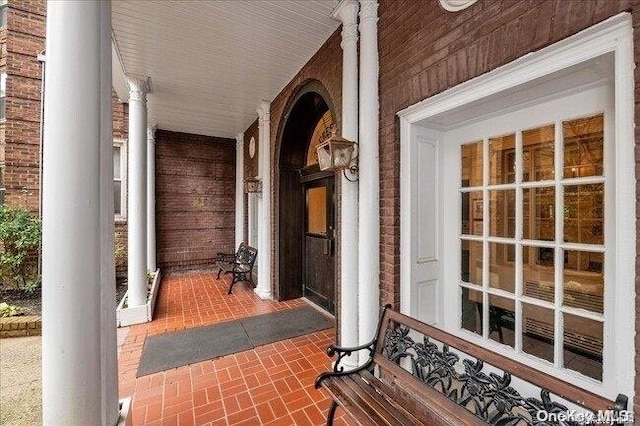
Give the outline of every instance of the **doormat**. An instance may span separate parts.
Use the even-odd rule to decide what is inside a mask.
[[[243,351],[249,350],[259,346],[334,327],[334,321],[311,306],[307,306],[274,313],[260,315],[209,326],[200,327],[148,337],[145,343],[137,372],[138,377]]]

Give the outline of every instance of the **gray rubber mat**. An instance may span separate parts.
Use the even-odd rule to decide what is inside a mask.
[[[199,327],[176,332],[147,337],[137,372],[138,377],[251,349],[255,347],[333,327],[335,322],[311,306],[251,317],[210,326]]]

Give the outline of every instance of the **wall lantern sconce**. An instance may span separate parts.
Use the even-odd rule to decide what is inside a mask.
[[[344,175],[347,180],[352,181],[358,180],[358,174],[357,155],[353,157],[354,150],[357,143],[334,135],[323,143],[318,145],[316,150],[318,157],[318,163],[321,170],[334,170],[338,171],[342,170]]]
[[[244,192],[247,193],[261,194],[262,192],[262,182],[259,178],[255,177],[257,178],[249,178],[244,181]]]

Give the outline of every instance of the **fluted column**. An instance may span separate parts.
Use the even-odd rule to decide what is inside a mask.
[[[149,91],[148,78],[128,75],[126,79],[130,89],[129,108],[129,137],[128,176],[129,180],[128,205],[128,307],[134,307],[146,304],[147,298],[147,201],[147,101],[146,96]]]
[[[118,417],[114,297],[113,249],[113,170],[111,104],[111,1],[100,2],[48,2],[47,7],[47,24],[46,44],[47,58],[44,118],[43,185],[43,316],[42,383],[43,425],[114,425]]]
[[[244,134],[239,132],[236,136],[236,172],[235,217],[235,247],[237,248],[244,240],[244,190],[243,186],[244,176]]]
[[[359,285],[359,343],[366,343],[374,337],[379,313],[379,282],[380,263],[379,248],[380,238],[379,195],[379,157],[378,134],[379,117],[378,74],[379,70],[378,57],[377,22],[377,9],[378,5],[376,0],[360,0],[360,76],[359,158],[359,252],[358,263]]]
[[[156,222],[155,214],[156,210],[155,183],[155,139],[156,125],[148,127],[147,134],[147,192],[146,196],[147,214],[147,269],[153,272],[157,270],[156,257]]]
[[[340,345],[345,346],[356,346],[358,342],[358,181],[353,182],[341,174],[341,211],[340,232],[341,238],[340,303],[339,322]],[[342,137],[357,142],[358,138],[358,56],[357,52],[358,32],[357,24],[359,5],[357,0],[343,0],[335,10],[332,16],[342,22],[342,39],[341,46],[343,50],[342,81]],[[344,361],[354,367],[357,363],[357,353]]]
[[[262,181],[262,192],[261,197],[258,201],[258,254],[257,258],[258,266],[258,283],[255,291],[261,299],[272,299],[271,274],[271,186],[270,182],[271,172],[270,149],[270,102],[263,101],[257,111],[259,118],[259,176]]]

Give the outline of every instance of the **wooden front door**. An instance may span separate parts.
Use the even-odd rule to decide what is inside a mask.
[[[305,202],[304,217],[304,249],[303,294],[310,300],[332,313],[334,312],[334,295],[335,270],[334,253],[335,249],[334,234],[335,227],[334,214],[334,180],[331,176],[303,184],[303,190]]]

